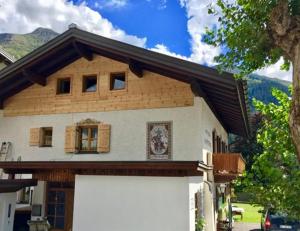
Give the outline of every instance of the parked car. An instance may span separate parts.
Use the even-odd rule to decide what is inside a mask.
[[[276,210],[274,209],[269,209],[266,211],[262,211],[261,228],[261,230],[266,231],[300,231],[300,221],[293,219],[289,217],[284,213]]]

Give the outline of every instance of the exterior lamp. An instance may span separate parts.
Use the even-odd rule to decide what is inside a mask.
[[[227,184],[220,184],[218,188],[218,192],[221,194],[224,194],[225,193],[226,185]]]

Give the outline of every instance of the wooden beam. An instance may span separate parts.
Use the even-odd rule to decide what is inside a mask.
[[[86,60],[91,61],[93,60],[93,55],[92,51],[85,47],[79,43],[75,41],[72,42],[73,46],[76,51],[80,56],[85,58]]]
[[[134,73],[134,74],[140,78],[144,77],[143,76],[143,70],[139,62],[138,62],[134,60],[130,59],[129,63],[129,67],[130,71]]]
[[[38,74],[34,72],[29,70],[23,69],[23,71],[22,72],[24,77],[31,82],[34,83],[38,84],[42,86],[46,86],[46,77]]]
[[[4,161],[0,163],[0,168],[3,168],[5,172],[9,174],[22,173],[30,173],[40,180],[51,180],[57,181],[59,177],[56,175],[60,175],[65,179],[73,180],[75,174],[82,175],[124,175],[128,176],[132,175],[139,176],[202,176],[203,172],[199,168],[199,161],[166,161],[162,162],[152,161],[83,161],[79,162],[77,161],[65,161],[45,162],[35,161],[7,162]]]
[[[207,95],[206,94],[201,87],[198,81],[194,80],[193,82],[192,80],[190,86],[192,91],[195,96],[197,96],[201,97],[205,99],[207,99]]]

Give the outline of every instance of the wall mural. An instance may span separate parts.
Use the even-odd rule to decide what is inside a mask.
[[[173,122],[170,121],[166,122],[151,122],[147,123],[147,155],[148,159],[153,160],[167,160],[171,159],[172,147],[172,123]]]

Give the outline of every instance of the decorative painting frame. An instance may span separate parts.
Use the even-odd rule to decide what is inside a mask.
[[[172,136],[173,125],[172,121],[160,121],[156,122],[148,122],[147,125],[147,159],[150,160],[171,160],[172,158],[172,151],[173,145]]]

